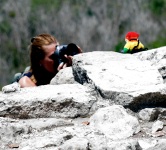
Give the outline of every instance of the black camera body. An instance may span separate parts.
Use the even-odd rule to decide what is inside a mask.
[[[55,50],[52,56],[52,58],[54,61],[56,69],[58,67],[60,63],[64,62],[65,63],[69,62],[68,61],[66,57],[63,55],[73,56],[79,53],[80,53],[80,51],[76,44],[72,43],[71,43],[67,45],[58,45]]]

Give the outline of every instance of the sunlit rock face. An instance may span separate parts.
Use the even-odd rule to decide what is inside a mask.
[[[13,148],[20,150],[29,150],[46,149],[50,150],[61,149],[83,149],[101,150],[106,149],[125,150],[129,148],[132,150],[140,149],[145,150],[162,149],[166,149],[166,130],[165,126],[166,122],[166,95],[165,70],[160,68],[166,68],[166,47],[160,48],[134,54],[124,54],[113,52],[101,52],[103,51],[83,53],[73,57],[73,66],[62,70],[53,78],[49,85],[40,86],[31,88],[20,88],[17,83],[3,87],[0,93],[0,148],[7,150]]]

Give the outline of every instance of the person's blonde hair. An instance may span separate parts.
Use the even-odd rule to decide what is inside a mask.
[[[49,45],[53,43],[58,43],[58,40],[57,42],[56,38],[49,34],[43,33],[44,34],[40,34],[35,37],[34,37],[31,39],[31,43],[29,47],[30,51],[30,58],[31,66],[31,70],[34,75],[37,81],[37,85],[41,83],[38,83],[40,79],[41,80],[48,80],[46,79],[42,79],[42,75],[44,78],[43,69],[41,72],[41,67],[40,62],[43,58],[44,60],[45,55],[43,47],[45,45]]]

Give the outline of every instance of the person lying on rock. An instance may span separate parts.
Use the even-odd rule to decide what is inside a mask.
[[[59,43],[56,38],[49,34],[40,34],[35,37],[31,38],[31,43],[29,47],[30,51],[30,60],[31,64],[29,68],[27,68],[25,72],[21,75],[21,77],[18,81],[18,82],[22,88],[25,87],[29,87],[43,85],[49,84],[52,78],[56,75],[58,71],[64,68],[72,65],[72,57],[77,54],[82,53],[82,50],[76,45],[72,43],[71,43],[67,45],[59,45]]]
[[[127,33],[125,37],[125,39],[126,43],[122,51],[120,52],[125,53],[129,53],[131,54],[136,53],[138,52],[147,50],[147,48],[145,48],[143,44],[140,42],[138,38],[139,38],[139,33],[138,33],[134,31],[131,31]]]

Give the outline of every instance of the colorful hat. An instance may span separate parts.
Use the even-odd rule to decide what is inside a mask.
[[[134,40],[138,39],[139,35],[137,32],[131,31],[132,32],[128,32],[125,37],[126,39],[130,40]]]

